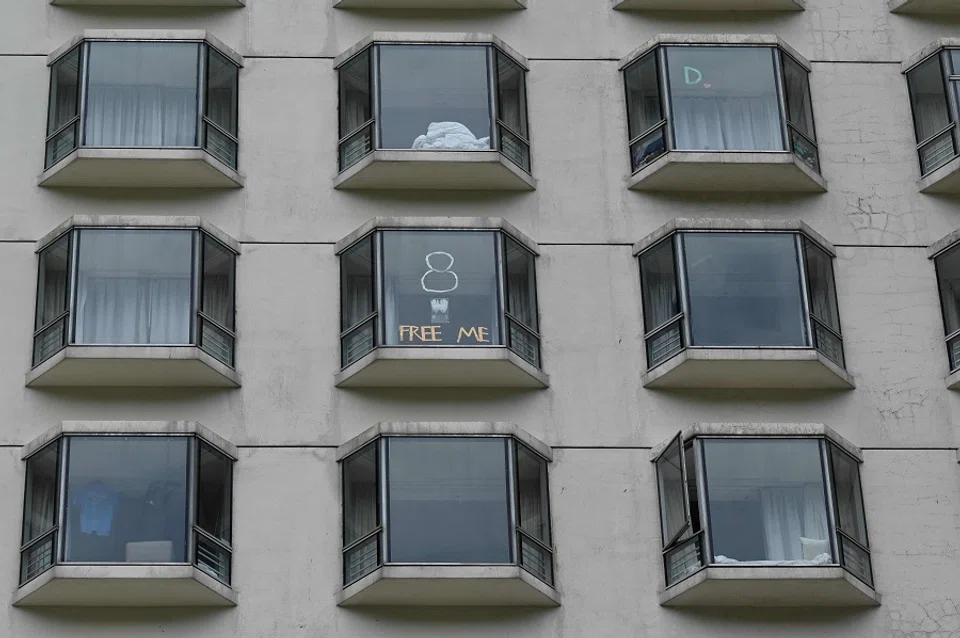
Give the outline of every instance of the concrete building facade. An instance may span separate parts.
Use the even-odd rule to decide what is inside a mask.
[[[528,0],[438,3],[397,0],[154,0],[7,0],[0,9],[0,334],[0,400],[5,416],[0,432],[0,636],[307,636],[937,636],[960,636],[960,396],[953,387],[951,252],[959,238],[957,109],[951,47],[960,47],[960,11],[942,0],[674,0]],[[499,446],[498,494],[480,515],[470,527],[503,517],[502,559],[397,560],[404,524],[412,547],[434,537],[417,523],[444,516],[390,501],[392,473],[434,467],[473,481],[479,458],[443,446],[481,438]],[[473,112],[490,130],[451,145],[403,147],[388,142],[389,126],[408,127],[412,94],[386,65],[397,47],[413,52],[438,46],[480,60],[453,80],[489,102]],[[130,269],[96,261],[117,248],[158,281],[179,281],[183,323],[175,336],[95,336],[96,292],[82,271],[123,280]],[[163,85],[185,91],[190,133],[118,132],[107,125],[127,117],[96,102],[90,87],[145,84],[142,78],[171,69],[130,49],[96,49],[103,44],[187,45],[195,73]],[[733,473],[720,498],[710,459],[712,443],[799,442],[817,449],[742,453],[794,488],[819,486],[818,506],[794,506],[787,548],[775,554],[765,486]],[[794,278],[764,279],[765,270],[708,269],[692,245],[710,236],[782,239]],[[453,244],[487,241],[486,255],[455,281],[471,294],[472,318],[460,320],[451,286],[426,278],[471,264],[416,239],[438,232]],[[664,268],[678,313],[665,311],[641,278],[641,262],[666,241],[677,247]],[[625,73],[652,51],[660,66],[646,79],[660,118],[641,106],[628,115]],[[180,481],[135,482],[139,436],[152,436]],[[695,141],[693,115],[682,113],[683,90],[708,92],[715,142]],[[121,531],[119,497],[89,492],[98,481],[137,495],[139,533]],[[707,539],[689,571],[664,571],[665,551],[696,536]],[[177,542],[142,529],[161,492],[165,488]],[[346,462],[365,450],[377,460],[357,478],[374,497],[351,492]],[[691,451],[676,477],[658,460],[678,435]],[[767,56],[755,67],[713,63],[732,50]],[[380,543],[348,579],[349,549],[366,541]],[[176,235],[178,244],[125,243],[132,232]],[[809,452],[815,476],[791,481],[788,466]],[[440,456],[396,458],[419,436]],[[102,548],[80,547],[127,533],[120,558]],[[769,112],[715,104],[748,94]],[[742,557],[721,553],[721,535],[741,536]],[[345,489],[372,514],[345,513]],[[698,268],[713,307],[694,299]],[[411,284],[425,305],[403,315]],[[786,312],[797,325],[794,341],[781,340]],[[748,145],[725,137],[738,127],[755,133]],[[348,78],[359,53],[378,62]],[[767,118],[769,145],[747,122]],[[653,342],[661,329],[675,330],[672,345]],[[390,113],[390,90],[411,102]],[[22,551],[38,561],[25,578]],[[52,538],[46,559],[29,553]],[[694,60],[686,46],[714,47]],[[70,474],[86,472],[84,493]]]

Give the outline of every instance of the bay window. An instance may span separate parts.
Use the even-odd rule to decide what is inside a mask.
[[[952,374],[960,370],[960,245],[954,243],[943,249],[936,251],[933,257],[937,276],[948,359],[949,371]]]
[[[957,158],[959,141],[957,128],[958,86],[960,79],[960,49],[950,48],[938,48],[936,52],[915,63],[911,63],[906,75],[912,111],[921,177],[927,176]]]

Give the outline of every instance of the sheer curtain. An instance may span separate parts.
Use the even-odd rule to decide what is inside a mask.
[[[180,147],[197,145],[198,93],[198,66],[199,44],[191,43],[124,42],[94,42],[89,45],[89,69],[85,123],[85,144],[89,146],[118,147]]]
[[[683,150],[733,150],[738,151],[761,150],[780,150],[783,146],[778,103],[765,96],[730,95],[721,97],[689,97],[675,98],[673,105],[673,116],[677,148]]]
[[[822,484],[807,484],[802,486],[792,487],[765,488],[760,490],[760,495],[767,560],[803,560],[800,538],[828,539],[828,529],[824,496]]]

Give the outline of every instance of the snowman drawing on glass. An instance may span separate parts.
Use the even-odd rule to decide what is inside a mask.
[[[433,294],[443,294],[455,291],[459,285],[459,279],[456,273],[452,269],[454,262],[454,257],[449,253],[442,251],[435,251],[425,255],[425,262],[428,268],[421,278],[421,287],[425,292]],[[436,324],[449,323],[449,298],[438,297],[430,299],[431,311],[431,323]]]

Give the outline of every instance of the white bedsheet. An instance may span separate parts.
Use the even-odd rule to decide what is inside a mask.
[[[816,566],[825,565],[833,563],[831,555],[827,553],[818,554],[813,560],[784,560],[780,561],[774,560],[748,561],[741,561],[721,555],[715,556],[714,564],[728,565],[751,566]]]
[[[490,137],[477,138],[465,125],[458,122],[431,122],[428,126],[427,133],[416,138],[411,149],[424,150],[490,150]]]

